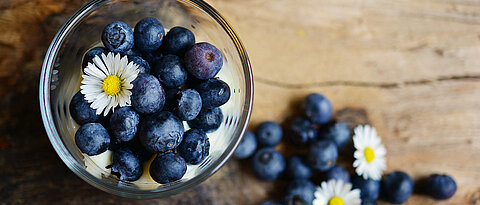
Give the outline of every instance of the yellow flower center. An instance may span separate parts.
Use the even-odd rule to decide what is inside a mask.
[[[118,94],[121,89],[121,80],[118,76],[114,75],[110,75],[105,78],[102,85],[103,89],[107,95],[111,95],[112,96]]]
[[[336,197],[333,197],[329,200],[328,205],[344,205],[344,204],[343,200],[339,197],[335,196]]]
[[[371,147],[366,147],[368,148],[365,148],[364,152],[365,158],[368,163],[372,162],[374,160],[375,156],[373,149],[369,148]]]

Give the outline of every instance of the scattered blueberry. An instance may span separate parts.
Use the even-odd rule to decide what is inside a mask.
[[[134,34],[135,46],[142,51],[148,52],[156,50],[161,46],[163,40],[165,35],[165,31],[163,26],[160,21],[154,18],[148,17],[139,21],[135,26]]]
[[[141,163],[137,156],[130,150],[128,149],[120,149],[115,151],[114,151],[112,159],[112,166],[111,164],[112,173],[119,175],[119,179],[121,180],[132,181],[138,180],[141,176],[143,171]]]
[[[167,89],[169,88],[165,89],[165,103],[163,109],[165,111],[172,111],[175,106],[175,105],[177,101],[177,93],[181,90],[177,88],[173,88]]]
[[[324,139],[328,139],[333,141],[339,148],[342,147],[349,141],[350,137],[350,130],[345,122],[338,122],[336,123],[327,125],[327,126],[322,133]]]
[[[162,44],[161,49],[165,54],[172,54],[180,56],[184,55],[185,51],[195,44],[195,37],[193,33],[189,30],[183,27],[174,27],[169,30],[164,39]]]
[[[338,156],[338,152],[337,148],[333,142],[329,140],[322,140],[315,142],[311,145],[307,155],[308,159],[308,161],[313,169],[319,171],[327,171],[332,168],[335,164]]]
[[[76,122],[80,125],[87,123],[100,122],[101,118],[102,118],[101,115],[96,115],[96,110],[90,107],[91,103],[89,103],[84,99],[84,95],[79,91],[72,97],[70,104],[69,105],[70,114],[75,121]]]
[[[412,179],[405,173],[400,171],[396,171],[389,174],[384,177],[381,183],[382,193],[384,196],[386,201],[390,203],[396,204],[400,204],[405,202],[411,195],[413,191],[414,185]]]
[[[312,171],[311,169],[306,162],[306,161],[305,157],[297,155],[293,155],[295,156],[291,156],[287,161],[287,164],[286,173],[290,178],[295,179],[309,179],[312,175]]]
[[[167,55],[162,57],[157,61],[153,67],[152,73],[161,83],[164,87],[171,88],[178,87],[184,84],[187,79],[187,73],[181,60],[178,56],[172,55]]]
[[[175,148],[181,143],[184,132],[183,122],[170,112],[165,111],[161,111],[148,116],[147,116],[145,120],[141,123],[139,133],[139,138],[142,144],[148,151],[153,152],[164,152]]]
[[[113,52],[119,52],[121,53],[126,52],[133,47],[134,43],[134,38],[133,31],[131,27],[125,23],[120,21],[114,21],[106,26],[103,31],[102,36],[102,41],[105,47],[109,50]]]
[[[128,60],[138,65],[139,66],[138,68],[140,71],[140,73],[144,73],[149,74],[150,72],[150,66],[148,62],[142,58],[138,56],[128,56]]]
[[[208,133],[217,130],[220,126],[223,120],[223,114],[220,108],[216,107],[217,108],[209,109],[202,109],[195,119],[188,121],[188,125],[193,128],[201,129],[206,132]]]
[[[323,180],[327,181],[331,179],[340,180],[344,181],[345,182],[350,182],[350,175],[346,169],[341,166],[337,165],[336,165],[324,173],[323,174]]]
[[[88,123],[83,125],[76,131],[75,136],[75,142],[77,146],[81,151],[81,152],[91,156],[97,155],[102,153],[106,151],[110,144],[110,137],[107,131],[101,124],[97,123]]]
[[[282,205],[280,203],[273,201],[265,201],[260,204],[261,205]]]
[[[270,121],[267,121],[262,123],[257,127],[256,131],[256,135],[258,139],[258,144],[262,146],[271,147],[275,146],[280,143],[281,140],[283,136],[283,131],[281,127],[281,126],[274,122]]]
[[[299,205],[297,204],[311,205],[315,197],[314,198],[314,193],[316,189],[314,184],[307,180],[303,179],[304,180],[294,180],[289,183],[286,188],[286,194],[284,197],[284,204],[289,205]]]
[[[313,123],[324,124],[328,122],[332,116],[333,110],[332,106],[329,100],[324,96],[320,94],[311,94],[306,97],[303,106],[306,115]]]
[[[457,189],[457,187],[456,183],[453,178],[447,175],[431,174],[428,178],[426,182],[426,192],[435,199],[442,200],[450,198],[454,195]]]
[[[365,180],[364,178],[359,176],[354,176],[352,182],[353,188],[356,188],[360,190],[360,196],[363,202],[363,200],[375,201],[379,197],[380,193],[381,186],[380,181],[369,179]]]
[[[256,153],[253,158],[253,171],[256,176],[260,179],[267,181],[271,181],[276,179],[282,174],[286,167],[286,163],[284,158],[282,154],[272,148],[263,148]]]
[[[184,58],[185,66],[189,73],[195,76],[196,78],[205,80],[211,78],[215,77],[215,75],[219,72],[223,65],[223,56],[221,52],[214,46],[205,42],[201,42],[203,43],[198,43],[194,45],[188,50],[186,52]]]
[[[245,131],[245,133],[243,136],[243,138],[237,148],[234,153],[235,158],[240,159],[244,159],[249,157],[253,155],[254,154],[257,147],[257,139],[253,132],[247,131]]]
[[[131,90],[132,93],[131,98],[131,102],[132,106],[135,110],[141,114],[149,114],[154,113],[162,109],[165,102],[165,93],[159,81],[153,76],[148,74],[140,73],[137,77],[132,83],[133,87]]]
[[[106,55],[107,55],[108,51],[104,49],[106,48],[100,47],[97,47],[90,49],[84,56],[82,63],[82,68],[83,70],[86,66],[87,68],[88,63],[93,63],[92,59],[96,56],[102,57],[101,56],[102,53]]]
[[[140,121],[140,117],[138,113],[134,111],[131,107],[120,107],[114,111],[110,119],[110,133],[121,141],[129,141],[133,139],[137,133],[138,125]]]
[[[230,96],[230,89],[228,85],[228,84],[221,80],[214,78],[213,78],[206,81],[200,83],[194,88],[198,91],[202,98],[203,107],[207,109],[215,107],[218,107],[224,104],[229,100]]]
[[[192,89],[187,89],[185,90],[179,91],[177,94],[177,99],[173,110],[176,115],[182,120],[187,121],[195,119],[200,112],[202,108],[202,100],[199,94],[196,90]]]
[[[187,168],[185,160],[179,155],[172,152],[167,152],[165,153],[161,153],[155,158],[150,166],[149,172],[153,180],[159,183],[166,184],[178,180],[182,178],[186,172]]]
[[[208,138],[205,132],[201,130],[197,129],[191,129],[184,133],[183,139],[179,146],[178,145],[177,151],[180,156],[184,158],[187,163],[195,165],[201,163],[209,154],[210,143]]]
[[[299,118],[294,119],[288,128],[287,133],[291,141],[295,144],[299,145],[303,145],[311,142],[315,140],[317,135],[317,132],[315,126],[308,120],[304,118],[299,117]]]

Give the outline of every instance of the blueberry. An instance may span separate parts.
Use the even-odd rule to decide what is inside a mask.
[[[314,185],[314,184],[307,180],[303,179],[298,179],[300,180],[295,180],[290,182],[287,186],[286,189],[286,193],[283,199],[284,199],[284,204],[289,205],[296,205],[298,204],[311,205],[315,197],[314,198],[314,193],[316,189]]]
[[[189,30],[183,27],[178,27],[178,26],[170,29],[166,35],[163,41],[163,43],[161,47],[162,52],[166,54],[172,54],[180,56],[184,55],[185,51],[195,44],[195,37],[193,33]]]
[[[178,145],[177,151],[180,156],[184,158],[187,163],[195,165],[201,163],[209,154],[210,143],[208,138],[205,132],[201,130],[197,129],[191,129],[184,133],[183,139],[179,146]]]
[[[203,129],[202,130],[208,133],[213,132],[219,128],[223,120],[223,114],[221,109],[217,107],[216,108],[210,109],[202,109],[195,119],[188,121],[188,125],[193,128]]]
[[[175,104],[174,105],[174,113],[182,120],[187,121],[195,119],[200,112],[202,108],[202,100],[198,92],[193,89],[187,89],[181,91],[177,93],[177,99]]]
[[[150,72],[150,66],[148,62],[142,58],[138,56],[128,56],[128,60],[138,65],[139,66],[138,68],[140,71],[140,73],[144,73],[149,74]]]
[[[142,56],[142,54],[140,50],[134,45],[132,48],[125,52],[123,52],[120,54],[131,56],[140,56],[138,57]]]
[[[255,135],[251,132],[249,131],[245,131],[245,133],[243,136],[243,138],[237,148],[234,153],[235,158],[240,159],[244,159],[249,157],[253,155],[254,154],[257,147],[257,139]]]
[[[172,111],[175,106],[175,105],[177,101],[177,93],[181,90],[177,88],[171,88],[169,89],[165,89],[165,104],[163,108],[164,111]]]
[[[135,46],[142,51],[147,52],[153,51],[158,49],[161,45],[165,35],[165,31],[163,26],[160,21],[154,18],[148,17],[141,20],[135,25],[134,34]]]
[[[315,126],[308,120],[304,118],[295,118],[289,126],[287,132],[287,134],[292,142],[293,143],[299,145],[303,145],[313,141],[316,139],[317,133]]]
[[[148,161],[152,157],[153,153],[147,150],[141,143],[138,136],[132,140],[128,142],[128,147],[139,159],[142,162]]]
[[[186,172],[187,168],[185,160],[179,155],[172,152],[167,152],[165,153],[160,153],[153,161],[150,167],[149,171],[152,179],[159,183],[166,184],[178,180],[182,178]]]
[[[306,115],[313,123],[324,124],[328,122],[332,116],[333,110],[332,106],[329,100],[324,96],[320,94],[314,94],[316,93],[308,95],[304,101],[303,107]]]
[[[344,146],[350,139],[350,130],[345,122],[338,122],[336,123],[327,125],[322,134],[324,139],[328,139],[333,141],[339,148]]]
[[[258,139],[258,144],[262,146],[271,147],[275,146],[280,143],[281,140],[283,135],[283,131],[281,127],[281,126],[274,122],[268,121],[262,123],[257,127],[256,131],[256,135]]]
[[[327,172],[323,173],[323,180],[327,181],[331,179],[340,180],[344,181],[345,182],[350,182],[350,176],[347,170],[341,166],[336,165],[329,170]]]
[[[414,185],[412,179],[405,173],[400,171],[396,171],[389,174],[384,177],[381,183],[382,193],[386,201],[390,203],[396,204],[400,204],[405,202],[411,195],[413,191]]]
[[[365,200],[375,201],[379,197],[380,193],[381,186],[380,181],[369,179],[365,180],[364,178],[359,176],[354,176],[352,182],[353,188],[359,189],[360,191],[360,196],[363,202]]]
[[[218,107],[224,104],[229,100],[230,96],[230,89],[228,85],[228,84],[221,80],[214,78],[203,82],[199,83],[195,88],[200,94],[202,98],[203,107],[208,109],[209,108]]]
[[[140,73],[137,77],[132,83],[133,87],[131,90],[132,93],[131,98],[131,102],[132,106],[135,110],[141,114],[149,114],[154,113],[162,109],[165,102],[165,93],[159,81],[153,76],[148,74]]]
[[[91,103],[89,103],[84,99],[84,95],[79,91],[73,96],[69,105],[70,114],[77,124],[82,125],[86,123],[100,122],[102,118],[101,115],[96,115],[96,110],[90,107]]]
[[[95,47],[86,52],[86,54],[84,56],[82,63],[82,69],[86,68],[88,64],[89,63],[93,63],[93,58],[96,56],[102,57],[101,56],[102,53],[106,55],[107,55],[108,51],[104,49],[106,48],[100,47]]]
[[[308,161],[313,169],[319,171],[327,171],[332,168],[335,164],[338,156],[338,152],[337,148],[333,142],[329,140],[321,140],[316,142],[311,145],[307,155],[308,159]]]
[[[280,203],[273,201],[265,201],[260,204],[261,205],[282,205]]]
[[[223,65],[223,56],[220,50],[219,50],[214,46],[205,42],[201,42],[203,43],[198,43],[194,45],[188,50],[186,52],[184,58],[186,68],[188,72],[197,78],[205,80],[211,78],[215,77],[218,72],[219,72]]]
[[[157,62],[163,57],[163,54],[158,51],[154,51],[150,52],[142,52],[142,58],[146,60],[151,66],[153,69],[153,67],[156,63]]]
[[[194,89],[201,83],[205,82],[207,80],[203,80],[199,79],[187,72],[187,79],[185,83],[186,86],[190,88],[194,88]]]
[[[184,84],[187,79],[187,73],[181,60],[178,56],[172,55],[167,55],[162,57],[157,61],[153,67],[152,74],[160,81],[163,86],[170,88],[178,87]]]
[[[139,179],[141,176],[143,171],[140,160],[139,159],[131,150],[127,149],[119,149],[115,151],[114,151],[112,159],[112,166],[111,164],[112,173],[118,176],[120,180],[130,181],[134,181]]]
[[[110,133],[121,141],[130,141],[135,137],[140,119],[140,117],[138,113],[134,111],[131,107],[120,107],[114,111],[110,119]]]
[[[271,181],[276,179],[282,174],[286,167],[286,163],[284,158],[282,154],[272,148],[262,148],[254,155],[252,163],[253,163],[253,171],[256,176],[260,179],[267,181]]]
[[[131,27],[125,23],[120,21],[114,21],[106,26],[103,31],[102,36],[102,41],[105,47],[109,50],[113,52],[117,52],[121,53],[126,52],[133,47],[134,43],[134,37],[133,32]]]
[[[309,179],[312,175],[312,171],[311,169],[306,162],[306,161],[305,157],[297,155],[293,155],[295,156],[291,156],[287,161],[287,164],[286,173],[290,178],[295,179]]]
[[[76,131],[75,136],[75,142],[77,146],[81,151],[81,152],[91,156],[97,155],[102,153],[106,151],[110,145],[110,137],[107,131],[101,124],[97,123],[88,123],[83,125]]]
[[[457,187],[456,183],[453,178],[447,175],[431,174],[428,178],[426,182],[426,192],[435,199],[442,200],[450,198],[454,195],[457,189]]]
[[[153,152],[164,152],[175,148],[181,143],[184,132],[183,122],[170,112],[164,111],[160,111],[162,112],[155,113],[146,117],[146,119],[141,123],[139,133],[139,138],[142,144],[148,151]]]

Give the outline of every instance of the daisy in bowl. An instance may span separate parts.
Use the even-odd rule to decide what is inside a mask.
[[[342,180],[331,179],[327,182],[322,182],[320,187],[317,188],[314,194],[315,198],[313,201],[313,205],[361,205],[360,193],[360,189],[356,189],[352,190],[352,183],[346,183]]]
[[[114,54],[110,52],[106,55],[102,53],[100,58],[99,56],[95,56],[92,63],[88,63],[87,67],[84,70],[84,75],[82,75],[81,87],[80,85],[81,93],[85,95],[85,100],[90,103],[92,108],[96,110],[96,114],[99,115],[103,112],[105,117],[111,109],[113,111],[115,107],[119,106],[121,107],[130,105],[131,103],[130,97],[132,94],[130,90],[134,86],[130,83],[136,79],[139,72],[138,65],[132,62],[129,62],[126,56],[122,57],[118,54]]]
[[[361,176],[365,179],[381,180],[382,172],[386,170],[386,150],[384,146],[381,142],[381,140],[374,128],[368,125],[363,126],[359,124],[354,130],[353,142],[356,150],[354,154],[355,161],[354,161],[353,165],[358,176]]]

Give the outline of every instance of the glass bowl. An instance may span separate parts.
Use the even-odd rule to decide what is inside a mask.
[[[39,98],[42,117],[47,134],[55,150],[66,165],[81,178],[92,185],[107,192],[126,197],[139,198],[154,198],[163,197],[183,191],[204,181],[222,166],[235,150],[243,135],[250,117],[253,99],[253,87],[252,72],[247,54],[237,35],[230,25],[216,10],[206,3],[200,0],[94,0],[86,4],[74,13],[61,28],[54,38],[46,54],[43,64],[40,81]],[[153,181],[131,182],[119,181],[117,177],[110,175],[105,168],[97,166],[93,159],[82,154],[75,144],[74,135],[79,126],[71,119],[68,107],[72,97],[79,89],[81,77],[81,64],[84,53],[89,49],[100,44],[100,37],[104,26],[113,21],[118,20],[123,21],[133,27],[137,21],[146,17],[154,17],[160,20],[166,29],[176,26],[182,26],[190,29],[195,35],[197,42],[210,42],[222,51],[224,58],[224,65],[218,76],[229,84],[231,91],[231,99],[221,107],[224,114],[224,121],[218,130],[208,135],[211,143],[210,154],[200,165],[188,166],[186,175],[180,180],[167,184],[159,184]]]

